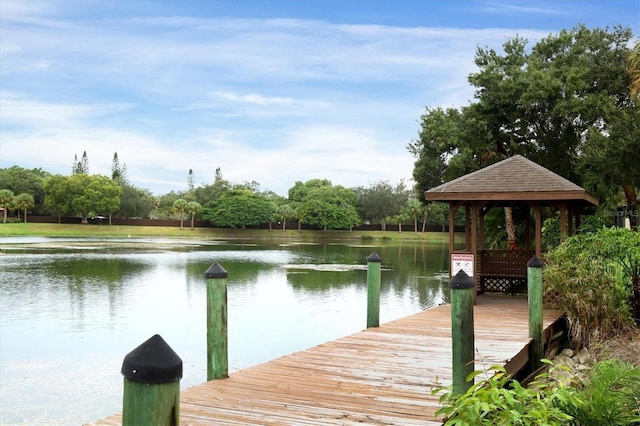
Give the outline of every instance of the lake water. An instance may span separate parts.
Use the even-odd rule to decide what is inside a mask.
[[[388,244],[379,242],[368,244],[223,241],[203,240],[23,238],[0,237],[0,423],[4,425],[33,424],[81,424],[121,411],[123,379],[119,371],[125,355],[154,334],[160,334],[183,360],[182,388],[206,381],[206,280],[203,273],[214,263],[220,263],[228,272],[229,371],[235,371],[362,330],[366,327],[366,257],[375,251],[382,257],[381,307],[380,318],[382,323],[446,302],[448,283],[447,245],[417,242]]]

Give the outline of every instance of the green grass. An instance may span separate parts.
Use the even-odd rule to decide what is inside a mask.
[[[354,231],[331,231],[289,230],[283,231],[279,229],[267,230],[247,229],[191,228],[144,226],[104,225],[84,224],[18,223],[0,223],[0,236],[41,236],[64,237],[132,237],[206,238],[241,239],[263,239],[328,240],[344,240],[367,241],[382,240],[391,242],[400,241],[448,242],[448,234],[436,232],[419,233],[411,232]]]

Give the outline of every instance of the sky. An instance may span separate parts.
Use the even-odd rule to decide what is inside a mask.
[[[187,190],[190,169],[196,186],[213,183],[217,167],[231,183],[258,182],[262,191],[270,190],[284,196],[297,181],[319,178],[347,187],[368,186],[380,180],[410,185],[415,159],[406,147],[419,136],[420,118],[427,108],[464,106],[473,101],[474,92],[466,77],[476,71],[473,61],[477,47],[500,50],[504,41],[520,35],[533,45],[537,40],[583,23],[590,28],[630,27],[636,37],[640,34],[640,0],[438,0],[187,0],[175,1],[97,0],[0,0],[0,167],[40,168],[54,174],[70,175],[74,157],[87,153],[90,173],[110,176],[113,157],[116,152],[130,182],[157,195]]]

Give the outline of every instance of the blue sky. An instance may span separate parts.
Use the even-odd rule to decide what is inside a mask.
[[[211,183],[219,166],[225,178],[235,183],[256,180],[265,189],[285,195],[294,182],[323,177],[346,187],[365,186],[379,180],[410,182],[414,159],[405,147],[418,136],[420,115],[429,107],[456,107],[467,104],[474,96],[466,76],[475,70],[473,60],[477,46],[499,48],[509,37],[522,36],[531,42],[581,23],[602,28],[619,24],[631,27],[636,37],[640,32],[640,0],[548,1],[484,0],[451,1],[353,0],[90,1],[1,0],[0,5],[0,169],[14,165],[68,175],[75,155],[88,154],[90,173],[110,175],[114,151],[127,167],[130,182],[158,194],[187,189],[188,170],[193,169],[196,185]]]

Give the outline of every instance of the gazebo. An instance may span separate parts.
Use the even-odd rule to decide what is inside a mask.
[[[454,275],[460,268],[473,276],[478,293],[493,292],[526,293],[526,264],[533,255],[542,257],[541,240],[541,207],[554,207],[560,212],[561,238],[574,234],[574,227],[579,228],[581,211],[585,206],[598,205],[598,200],[581,187],[522,156],[516,155],[425,191],[425,200],[449,203],[449,252],[451,263],[450,274]],[[525,247],[518,249],[488,250],[484,248],[485,214],[494,207],[526,207]],[[465,250],[454,251],[454,216],[457,208],[465,207]],[[533,248],[531,234],[531,212],[534,216],[534,229]]]

